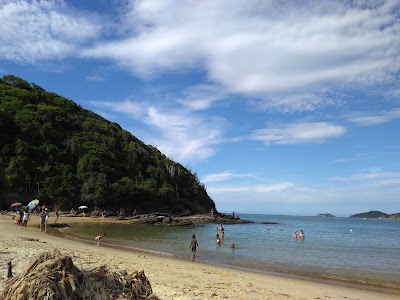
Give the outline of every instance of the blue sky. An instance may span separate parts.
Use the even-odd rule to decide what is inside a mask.
[[[0,4],[0,75],[13,74],[64,96],[120,125],[146,143],[155,146],[163,153],[197,173],[219,210],[224,212],[311,215],[328,212],[342,217],[375,209],[394,214],[400,211],[400,1],[266,1],[102,0],[91,1],[71,0],[26,1],[2,0]]]

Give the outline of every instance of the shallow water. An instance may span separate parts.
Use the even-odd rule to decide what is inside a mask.
[[[240,218],[260,222],[277,222],[277,225],[263,224],[244,224],[224,225],[226,238],[221,245],[216,245],[215,239],[217,224],[211,224],[186,226],[107,224],[95,224],[75,225],[65,230],[67,234],[83,240],[92,241],[97,234],[106,233],[104,243],[123,246],[129,249],[143,249],[180,257],[190,257],[189,247],[192,234],[196,234],[199,244],[196,259],[203,262],[248,269],[260,272],[282,272],[290,274],[299,274],[321,278],[327,278],[366,283],[400,288],[400,220],[364,219],[260,215],[244,215]],[[292,238],[292,232],[303,229],[306,236],[305,240]],[[231,249],[232,242],[236,244],[236,249]]]

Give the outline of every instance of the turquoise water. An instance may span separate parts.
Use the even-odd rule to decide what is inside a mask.
[[[128,249],[142,249],[189,259],[190,255],[189,247],[192,234],[196,234],[199,246],[195,260],[207,263],[248,269],[260,272],[281,272],[309,276],[375,284],[383,286],[394,286],[400,288],[400,220],[311,217],[263,215],[242,215],[241,218],[259,222],[277,222],[277,225],[263,224],[244,224],[224,225],[226,238],[219,246],[215,241],[217,224],[185,226],[108,224],[76,225],[65,230],[67,234],[86,241],[92,241],[97,234],[106,233],[104,244],[124,246]],[[292,233],[301,229],[304,231],[306,236],[304,240],[292,238]],[[236,249],[231,249],[232,242],[236,244]]]

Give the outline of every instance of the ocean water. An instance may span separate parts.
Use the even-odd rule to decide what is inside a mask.
[[[63,230],[64,234],[88,242],[94,242],[95,235],[107,233],[101,245],[122,247],[127,250],[138,249],[190,260],[190,243],[192,234],[195,234],[199,244],[195,261],[261,272],[274,272],[371,284],[381,286],[400,288],[400,220],[315,217],[241,214],[240,218],[258,222],[253,224],[242,224],[224,225],[226,237],[219,246],[215,242],[217,224],[182,226],[114,224],[76,225]],[[302,229],[305,233],[306,239],[294,239],[291,234]],[[260,222],[275,222],[279,224],[260,224]],[[235,243],[236,248],[232,251],[231,244]]]

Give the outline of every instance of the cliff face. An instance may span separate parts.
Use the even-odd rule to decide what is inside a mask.
[[[4,76],[0,81],[0,204],[5,208],[11,202],[39,198],[42,203],[52,204],[65,209],[82,205],[100,209],[115,208],[135,209],[145,212],[160,211],[179,212],[188,210],[192,213],[200,213],[209,212],[212,207],[216,211],[214,202],[208,195],[205,188],[196,175],[179,163],[168,158],[157,149],[144,143],[119,126],[61,96],[46,91],[40,87],[13,76]]]

